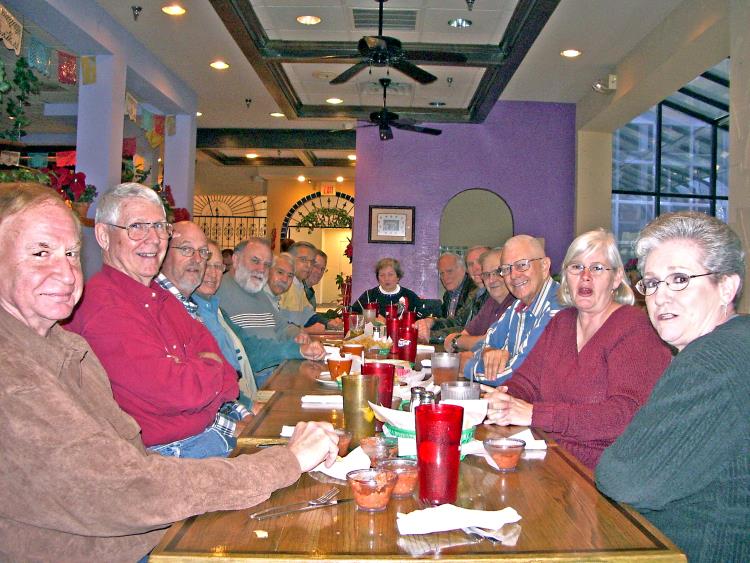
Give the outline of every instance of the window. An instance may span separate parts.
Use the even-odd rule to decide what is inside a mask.
[[[640,229],[661,213],[686,210],[702,211],[727,221],[729,148],[728,124],[729,118],[729,59],[726,59],[614,133],[613,138],[612,195],[612,226],[624,262],[634,257],[632,244]]]

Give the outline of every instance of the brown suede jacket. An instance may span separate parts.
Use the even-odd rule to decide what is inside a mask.
[[[100,363],[83,338],[55,326],[44,338],[0,308],[0,475],[0,561],[119,561],[135,563],[155,546],[170,523],[203,512],[246,508],[266,500],[274,490],[295,483],[301,472],[295,456],[285,448],[270,448],[252,456],[242,455],[232,459],[178,459],[147,453],[140,438],[140,427],[113,400],[109,381]]]

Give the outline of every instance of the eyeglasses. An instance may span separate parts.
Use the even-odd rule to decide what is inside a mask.
[[[323,273],[324,274],[328,272],[328,270],[327,268],[323,268],[319,266],[315,265],[313,265],[312,269]]]
[[[608,268],[603,264],[596,262],[587,266],[580,263],[570,263],[566,268],[567,272],[572,275],[578,276],[582,275],[585,270],[588,270],[590,275],[593,277],[601,276],[605,271],[612,271],[614,268]]]
[[[541,258],[525,259],[519,260],[511,264],[502,264],[498,270],[501,276],[504,277],[510,274],[514,268],[517,272],[522,272],[527,271],[530,267],[532,262],[538,260],[543,260],[543,258],[539,257]]]
[[[204,248],[196,249],[192,247],[188,246],[184,246],[180,247],[176,246],[170,247],[180,252],[181,255],[185,257],[192,257],[197,251],[201,259],[206,260],[211,257],[212,253],[208,248]]]
[[[486,282],[491,280],[494,277],[501,278],[504,276],[501,272],[501,268],[497,268],[497,269],[486,272],[482,272],[481,275],[481,279]]]
[[[223,274],[226,270],[226,265],[222,263],[210,263],[205,267],[208,269],[213,269],[218,271]]]
[[[639,280],[636,284],[636,288],[642,295],[646,296],[654,294],[661,283],[665,283],[671,291],[682,291],[688,286],[691,279],[715,274],[718,272],[708,272],[703,274],[691,275],[676,272],[669,275],[663,280],[659,280],[655,278],[646,278]]]
[[[153,228],[157,235],[161,239],[168,239],[173,234],[173,225],[167,222],[138,222],[125,226],[106,223],[109,226],[119,228],[127,231],[127,235],[131,240],[138,241],[145,239],[148,235],[149,229]]]

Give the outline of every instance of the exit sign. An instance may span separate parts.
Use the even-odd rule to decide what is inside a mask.
[[[335,185],[333,184],[323,183],[320,190],[321,194],[321,195],[326,196],[331,195],[335,195]]]

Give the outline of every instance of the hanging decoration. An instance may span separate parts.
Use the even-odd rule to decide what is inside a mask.
[[[137,108],[138,104],[136,99],[128,92],[126,92],[126,97],[125,101],[126,111],[128,116],[131,121],[136,122],[137,120]]]
[[[28,153],[28,166],[31,168],[39,169],[48,167],[49,159],[48,153]]]
[[[4,6],[0,5],[0,38],[7,49],[12,49],[18,57],[21,51],[23,27],[21,24]]]
[[[58,81],[61,83],[75,85],[77,82],[77,60],[76,56],[62,51],[58,51]]]
[[[56,167],[75,166],[76,164],[76,150],[70,151],[61,151],[56,153]]]
[[[82,84],[87,85],[96,83],[96,57],[92,56],[81,56],[81,78]]]
[[[50,76],[51,58],[51,50],[43,43],[32,36],[28,42],[27,51],[27,58],[29,67],[36,70],[46,76]]]
[[[141,105],[140,126],[144,131],[148,131],[152,130],[153,126],[153,114],[147,109]]]
[[[0,164],[8,166],[18,166],[20,161],[20,152],[14,151],[0,151]]]

